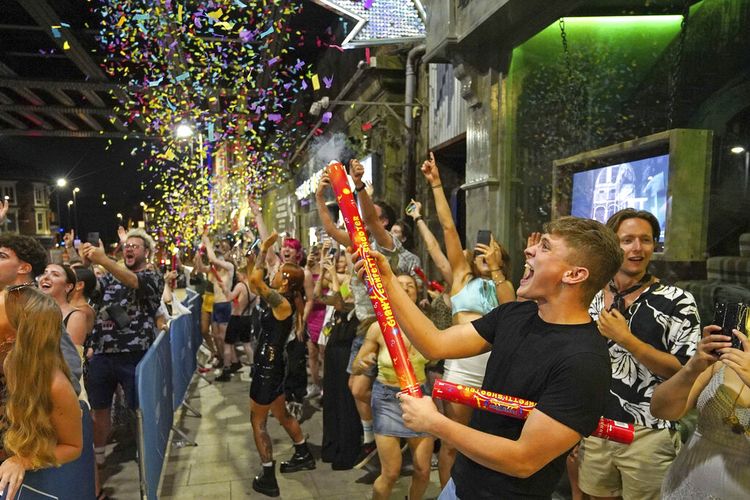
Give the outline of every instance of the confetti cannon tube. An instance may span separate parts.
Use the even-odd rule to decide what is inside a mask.
[[[535,402],[530,401],[515,397],[500,394],[469,386],[455,384],[439,379],[434,382],[432,397],[511,417],[525,420],[536,406]],[[634,428],[632,424],[623,423],[602,417],[599,422],[597,428],[591,435],[600,438],[629,445],[634,439]]]
[[[331,162],[326,168],[354,250],[364,260],[367,289],[387,348],[393,363],[394,370],[399,380],[399,384],[403,392],[414,396],[421,397],[422,393],[401,334],[400,328],[396,321],[378,269],[374,259],[369,254],[370,249],[365,230],[365,224],[361,217],[355,200],[349,185],[344,167],[340,162]]]

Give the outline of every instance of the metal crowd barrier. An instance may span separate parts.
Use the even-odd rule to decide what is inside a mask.
[[[61,466],[29,471],[25,475],[23,483],[15,497],[16,500],[52,499],[59,500],[93,500],[96,496],[95,491],[94,470],[95,464],[93,444],[93,425],[89,409],[85,403],[81,403],[82,415],[83,446],[81,456],[74,461]]]
[[[186,314],[171,321],[169,332],[162,332],[141,360],[136,369],[136,382],[139,404],[138,414],[139,451],[138,456],[142,498],[149,500],[156,500],[161,479],[171,431],[178,433],[187,444],[198,446],[174,425],[174,414],[181,406],[201,417],[199,413],[188,405],[185,400],[190,383],[197,367],[197,353],[202,341],[199,329],[200,314],[201,300],[200,296],[189,293],[186,302],[191,314]]]

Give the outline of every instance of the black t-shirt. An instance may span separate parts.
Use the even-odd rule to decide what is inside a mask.
[[[594,322],[580,325],[561,325],[546,323],[539,317],[536,302],[512,302],[500,306],[472,323],[477,332],[492,345],[492,351],[487,365],[482,389],[537,402],[537,408],[550,417],[585,436],[595,430],[604,409],[604,404],[610,385],[611,369],[606,340],[599,334]],[[500,498],[549,498],[564,470],[565,454],[558,457],[529,478],[521,479],[491,470],[459,454],[452,471],[458,497],[463,499]],[[484,411],[473,411],[470,426],[480,431],[514,440],[520,437],[524,421]]]

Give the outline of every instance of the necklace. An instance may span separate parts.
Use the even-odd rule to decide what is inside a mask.
[[[739,399],[746,385],[743,384],[734,401],[730,414],[723,418],[724,423],[730,426],[733,433],[740,435],[743,434],[750,436],[750,427],[743,425],[739,420],[736,414],[736,407]]]
[[[625,305],[625,297],[641,288],[643,286],[651,281],[652,277],[648,272],[637,283],[623,291],[619,291],[613,280],[609,281],[609,288],[613,295],[613,301],[609,310],[616,309],[623,315],[627,312],[627,308]]]

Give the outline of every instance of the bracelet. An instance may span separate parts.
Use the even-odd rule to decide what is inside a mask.
[[[415,224],[419,222],[419,221],[423,221],[424,220],[423,216],[419,215],[421,216],[416,217],[414,220]]]
[[[361,187],[356,187],[355,185],[355,192],[360,192],[366,188],[366,185],[363,183]]]
[[[433,189],[440,188],[442,187],[442,183],[439,183],[435,185],[431,185],[432,190]]]
[[[499,285],[507,281],[507,279],[503,279],[501,280],[493,280],[493,281],[495,285]]]

